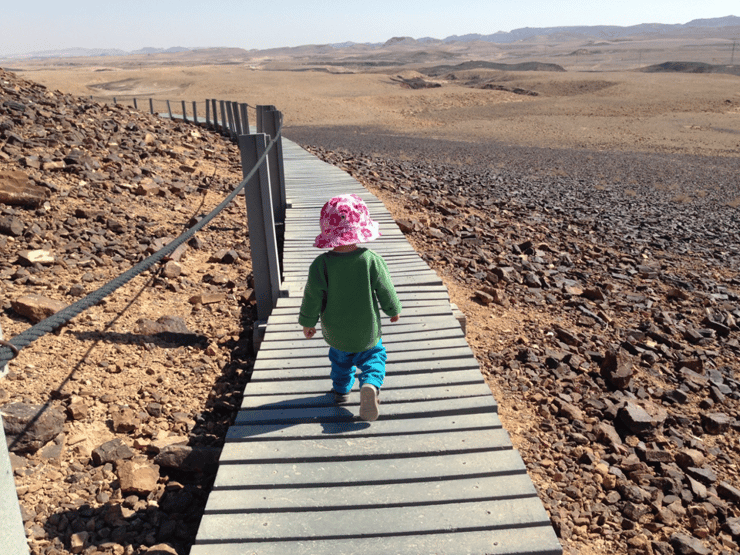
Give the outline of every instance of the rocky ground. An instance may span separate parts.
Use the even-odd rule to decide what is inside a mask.
[[[735,553],[740,539],[738,320],[740,316],[738,159],[544,149],[395,137],[360,129],[291,128],[286,135],[354,174],[386,203],[413,244],[445,280],[454,300],[468,316],[468,337],[500,407],[501,417],[524,459],[565,548],[572,553]],[[32,553],[188,553],[213,478],[212,465],[249,375],[253,354],[249,343],[253,314],[245,207],[234,204],[170,261],[136,279],[59,330],[24,348],[0,386],[0,408],[5,416],[17,486]],[[74,98],[0,72],[0,187],[8,192],[19,186],[24,194],[6,195],[0,209],[0,283],[4,299],[0,320],[6,338],[15,336],[40,317],[91,292],[170,240],[222,199],[242,179],[235,147],[217,135],[133,111]]]
[[[166,262],[147,271],[59,329],[24,348],[0,383],[0,404],[31,553],[188,553],[214,476],[213,467],[247,379],[253,355],[250,344],[252,319],[251,268],[244,204],[237,200]],[[7,340],[37,321],[91,293],[161,247],[218,204],[242,180],[238,149],[220,136],[118,106],[108,106],[65,95],[0,71],[0,282],[3,300],[0,321]]]
[[[575,553],[703,554],[738,553],[740,485],[738,443],[740,398],[738,324],[740,312],[738,181],[740,164],[736,158],[696,158],[657,154],[599,153],[466,144],[298,128],[288,134],[326,160],[347,170],[382,198],[419,252],[446,280],[454,300],[468,316],[468,338],[501,407],[502,419],[523,457],[564,546]]]

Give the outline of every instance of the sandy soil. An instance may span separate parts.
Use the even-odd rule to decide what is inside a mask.
[[[626,71],[600,72],[507,72],[495,71],[461,72],[454,81],[441,79],[439,88],[414,90],[405,89],[391,79],[400,72],[392,69],[384,73],[329,73],[321,71],[255,71],[245,64],[230,66],[154,67],[115,67],[111,66],[69,67],[29,66],[18,74],[57,90],[108,101],[130,102],[136,96],[142,105],[145,99],[198,102],[200,114],[205,114],[205,98],[274,105],[284,113],[287,126],[350,126],[414,136],[559,148],[616,149],[731,156],[740,154],[740,77],[714,74],[655,74]],[[520,88],[538,93],[536,97],[505,91],[485,90],[468,87],[462,83],[477,76],[511,89]]]

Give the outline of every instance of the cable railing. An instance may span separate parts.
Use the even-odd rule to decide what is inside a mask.
[[[106,297],[161,261],[212,221],[243,191],[246,200],[250,247],[257,304],[258,320],[265,321],[276,304],[280,291],[280,266],[278,242],[281,234],[279,230],[284,222],[286,204],[282,157],[282,114],[272,106],[255,106],[257,134],[250,134],[248,120],[240,108],[239,125],[236,124],[236,103],[228,103],[233,115],[229,119],[229,135],[235,134],[239,144],[244,179],[209,214],[161,249],[93,292],[8,340],[4,340],[0,329],[0,379],[8,363],[21,354],[23,348],[47,334],[59,328],[87,309],[99,303]],[[22,436],[23,431],[7,446],[0,414],[0,519],[3,523],[3,532],[0,536],[0,553],[25,555],[28,550],[8,452],[12,450]],[[29,430],[50,406],[46,404],[25,428]],[[228,106],[224,101],[212,101],[211,106]],[[255,325],[255,337],[260,333],[260,328]],[[160,115],[175,118],[175,114],[168,113]],[[214,120],[213,129],[219,131]]]
[[[250,112],[254,118],[258,119],[258,106],[253,106],[243,102],[213,99],[207,99],[203,101],[170,100],[166,99],[142,98],[132,96],[112,97],[90,96],[93,101],[104,103],[128,106],[141,111],[203,126],[231,138],[235,142],[240,134],[250,134]]]

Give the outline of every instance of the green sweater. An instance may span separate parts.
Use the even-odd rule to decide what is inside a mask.
[[[401,313],[401,305],[390,277],[387,265],[381,256],[365,247],[347,253],[327,252],[318,256],[310,266],[299,317],[299,324],[304,327],[314,327],[321,318],[323,337],[329,345],[341,351],[353,353],[363,352],[375,346],[381,337],[381,326],[379,308],[390,318]]]

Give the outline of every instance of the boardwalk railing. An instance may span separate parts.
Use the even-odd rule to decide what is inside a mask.
[[[250,132],[250,111],[256,115],[258,132],[260,132],[259,113],[261,106],[251,106],[247,103],[214,99],[208,99],[204,101],[164,100],[150,98],[146,99],[140,99],[136,97],[101,97],[89,96],[93,100],[103,103],[110,103],[130,106],[138,110],[146,111],[150,113],[201,125],[229,137],[236,142],[239,136]],[[274,109],[273,105],[268,107]]]

